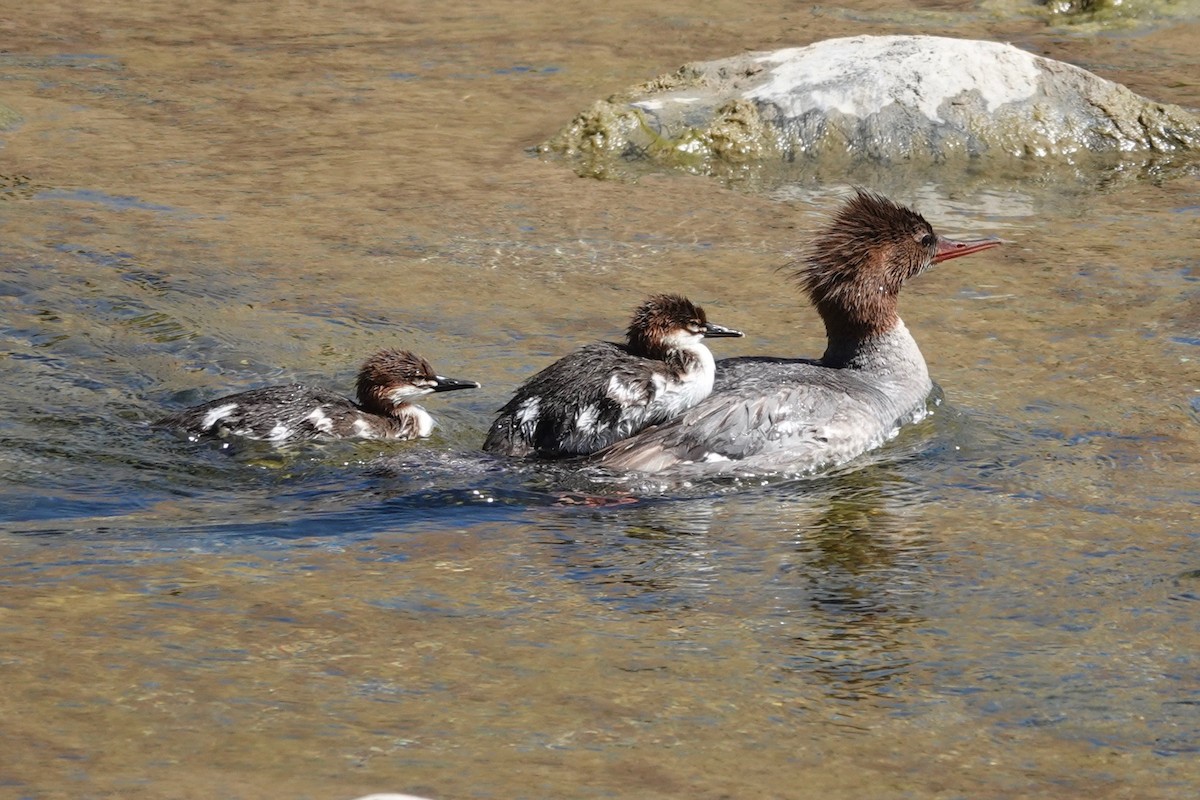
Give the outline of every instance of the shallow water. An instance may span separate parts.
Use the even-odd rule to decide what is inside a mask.
[[[384,789],[453,797],[1176,798],[1200,788],[1200,559],[1200,258],[1200,184],[1187,164],[967,176],[905,170],[857,178],[923,210],[945,234],[1001,234],[1009,246],[939,267],[907,288],[902,310],[945,394],[932,416],[848,470],[807,479],[625,484],[558,467],[512,469],[474,453],[494,411],[522,377],[583,341],[619,336],[630,310],[650,291],[682,291],[749,338],[714,343],[718,355],[820,353],[820,327],[777,268],[846,188],[844,176],[740,175],[727,181],[653,174],[630,181],[591,181],[526,153],[594,99],[692,61],[858,33],[938,33],[999,39],[1089,68],[1154,98],[1200,108],[1195,13],[1113,28],[1055,26],[1014,6],[876,2],[799,9],[793,4],[466,4],[441,9],[383,4],[139,4],[118,0],[91,8],[28,3],[7,13],[0,100],[23,114],[23,124],[0,134],[0,340],[5,353],[0,428],[0,631],[0,796],[347,798]],[[485,387],[428,401],[443,427],[429,442],[276,448],[185,443],[148,426],[163,411],[268,382],[303,380],[349,389],[357,362],[385,345],[416,348],[444,373],[479,380]]]

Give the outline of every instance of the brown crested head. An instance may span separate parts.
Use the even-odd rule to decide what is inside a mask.
[[[708,325],[704,310],[681,295],[671,294],[658,294],[650,297],[637,308],[627,330],[627,343],[633,352],[649,357],[659,357],[676,345],[679,334],[702,337]]]
[[[824,320],[830,335],[872,336],[887,331],[898,322],[897,297],[904,282],[928,268],[938,253],[939,238],[930,225],[919,213],[875,193],[858,188],[855,195],[841,206],[824,229],[818,233],[804,258],[797,265],[795,275]]]
[[[397,414],[406,401],[425,394],[475,388],[479,388],[480,384],[474,381],[447,377],[436,374],[429,363],[421,357],[409,351],[393,349],[376,352],[363,363],[358,374],[356,391],[359,403],[363,408],[378,414]]]
[[[397,349],[386,349],[373,354],[362,365],[358,374],[356,388],[359,404],[378,413],[386,413],[406,397],[422,394],[432,391],[438,379],[431,366],[425,359],[409,351]]]

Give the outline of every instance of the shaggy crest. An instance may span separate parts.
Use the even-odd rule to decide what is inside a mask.
[[[397,385],[408,384],[416,386],[436,384],[437,378],[430,364],[423,358],[411,352],[397,349],[387,349],[374,354],[363,363],[358,374],[356,388],[359,403],[365,408],[384,414],[391,414],[397,405],[388,395]]]
[[[649,357],[662,358],[663,344],[665,336],[676,330],[703,331],[708,323],[704,310],[681,295],[659,294],[650,297],[636,309],[627,331],[628,345],[633,352]]]
[[[826,323],[829,335],[869,336],[888,330],[897,320],[897,296],[904,281],[928,268],[937,250],[937,237],[931,226],[921,215],[882,196],[862,189],[856,189],[856,195],[845,202],[815,239],[794,274]]]

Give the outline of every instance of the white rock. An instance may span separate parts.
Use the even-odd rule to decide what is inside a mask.
[[[1184,109],[1142,98],[1126,88],[1070,64],[1036,56],[1008,44],[927,36],[859,36],[822,41],[806,46],[689,65],[593,106],[542,148],[587,160],[643,158],[700,172],[717,162],[740,163],[766,159],[856,159],[883,163],[1001,157],[1023,159],[1063,156],[1086,152],[1171,153],[1200,150],[1200,119]]]

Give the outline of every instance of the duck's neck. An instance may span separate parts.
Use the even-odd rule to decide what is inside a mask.
[[[888,291],[886,286],[861,285],[854,283],[843,287],[833,296],[809,296],[825,325],[828,345],[821,362],[829,367],[870,369],[878,359],[880,349],[910,349],[923,364],[919,351],[897,313],[897,300],[895,291]]]
[[[409,403],[404,403],[394,408],[392,415],[403,420],[411,420],[415,427],[416,435],[420,437],[428,437],[432,432],[436,424],[434,418],[420,406]]]
[[[400,423],[400,428],[404,430],[407,436],[428,437],[435,426],[435,422],[431,415],[420,406],[407,402],[391,405],[386,411],[384,415]]]
[[[690,343],[674,350],[664,361],[673,374],[664,391],[660,392],[654,404],[664,410],[666,419],[672,417],[705,399],[712,392],[716,370],[713,356],[710,350],[702,343]]]
[[[851,334],[828,329],[828,344],[820,363],[827,367],[859,370],[925,385],[929,384],[927,366],[917,344],[902,321],[897,316],[893,325],[885,331],[865,335]]]
[[[389,397],[385,387],[378,387],[360,394],[358,406],[365,412],[380,417],[389,418],[400,423],[400,428],[411,428],[419,436],[424,437],[429,435],[435,426],[435,422],[429,413],[421,407],[410,402],[396,402]]]
[[[715,360],[710,350],[702,343],[683,345],[674,349],[662,360],[675,371],[680,379],[706,381],[711,385],[715,371]]]

